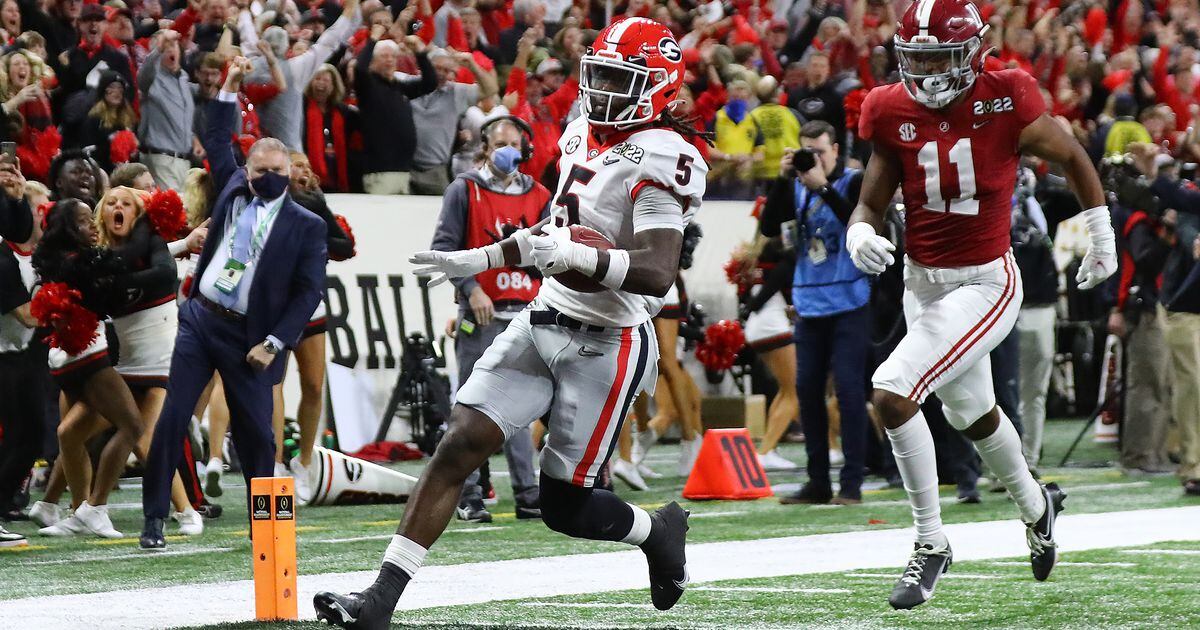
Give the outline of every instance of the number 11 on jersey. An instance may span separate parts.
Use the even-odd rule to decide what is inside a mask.
[[[948,212],[965,215],[977,215],[979,210],[976,194],[976,182],[970,138],[961,138],[950,149],[947,156],[950,163],[956,168],[958,177],[958,196],[947,199],[944,194],[938,141],[929,141],[918,151],[918,162],[925,174],[926,210],[945,213],[948,200]]]

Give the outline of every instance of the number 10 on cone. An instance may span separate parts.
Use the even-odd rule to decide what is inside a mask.
[[[253,564],[256,619],[261,621],[276,620],[293,620],[298,619],[294,491],[291,478],[268,477],[251,479],[251,517]]]

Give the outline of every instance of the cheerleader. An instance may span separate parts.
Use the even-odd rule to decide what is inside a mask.
[[[796,470],[798,465],[780,455],[776,448],[787,428],[798,415],[799,405],[796,384],[796,361],[793,324],[789,316],[790,294],[794,264],[783,250],[781,240],[760,237],[752,246],[743,250],[744,254],[740,259],[735,252],[735,260],[740,261],[741,273],[739,279],[739,314],[744,323],[746,345],[755,351],[771,372],[778,386],[778,390],[768,410],[766,428],[758,450],[761,466],[768,471]]]
[[[83,416],[73,408],[83,404],[105,417],[117,430],[103,450],[93,481],[91,458],[83,444],[60,440],[60,458],[67,483],[72,492],[73,515],[39,531],[42,535],[61,536],[89,533],[107,538],[119,538],[123,535],[114,528],[107,510],[108,497],[124,469],[129,453],[133,451],[144,457],[146,451],[138,446],[143,429],[132,393],[110,363],[103,325],[97,322],[92,339],[83,350],[70,354],[58,346],[50,349],[48,361],[51,372],[61,388],[70,412],[63,419]],[[45,232],[33,256],[33,263],[43,283],[64,283],[81,293],[83,306],[93,313],[105,313],[110,310],[117,265],[111,253],[96,247],[100,238],[89,207],[77,199],[67,198],[54,203],[47,216]],[[71,426],[65,422],[59,426],[60,435]]]
[[[311,473],[312,455],[321,414],[325,375],[326,341],[326,313],[324,300],[321,300],[294,351],[300,379],[301,393],[297,414],[300,431],[299,454],[288,462],[288,470],[295,479],[297,501],[304,501],[309,497],[314,479]],[[326,220],[328,233],[327,242],[328,254],[331,260],[346,260],[354,255],[353,243],[329,208],[308,158],[304,153],[292,152],[291,157],[291,182],[289,191],[294,201]],[[282,465],[284,456],[283,441],[284,407],[282,381],[275,386],[274,424],[278,461]]]

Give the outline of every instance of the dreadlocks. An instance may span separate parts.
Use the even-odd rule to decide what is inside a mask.
[[[696,137],[703,139],[709,146],[713,146],[715,137],[714,133],[707,131],[700,131],[694,127],[695,117],[683,118],[679,118],[671,114],[668,110],[664,109],[660,116],[660,123],[664,126],[673,130],[686,138],[690,139]]]

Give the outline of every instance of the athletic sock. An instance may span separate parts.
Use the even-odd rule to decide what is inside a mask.
[[[998,429],[990,436],[974,442],[982,460],[997,477],[1012,496],[1020,511],[1023,520],[1029,523],[1036,522],[1044,513],[1046,507],[1045,496],[1039,483],[1033,478],[1022,452],[1022,442],[1010,419],[997,407],[1000,417]]]
[[[633,512],[633,523],[630,532],[620,541],[628,544],[639,546],[646,542],[650,535],[653,528],[651,516],[643,509],[634,505],[629,505]]]
[[[415,573],[421,566],[428,550],[404,536],[398,534],[393,537],[386,551],[379,575],[373,585],[369,588],[374,589],[385,602],[390,603],[393,610],[404,589]]]
[[[941,523],[936,460],[932,436],[923,414],[919,411],[898,429],[886,429],[895,459],[911,504],[918,542],[941,546],[948,544]]]

